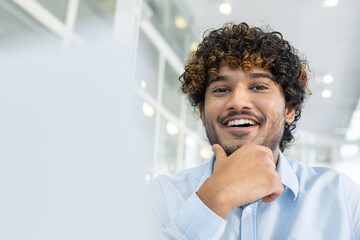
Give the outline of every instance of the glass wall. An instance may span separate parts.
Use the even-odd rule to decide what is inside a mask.
[[[197,112],[191,107],[181,92],[179,77],[182,73],[185,62],[196,42],[195,38],[188,27],[189,21],[178,9],[172,0],[150,0],[143,2],[136,60],[135,80],[137,91],[144,101],[145,106],[144,115],[150,119],[155,119],[153,144],[154,148],[152,169],[148,174],[152,177],[162,173],[172,175],[185,167],[194,166],[208,159],[211,153],[209,145],[203,132],[202,125]]]

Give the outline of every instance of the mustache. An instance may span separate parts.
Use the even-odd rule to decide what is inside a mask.
[[[245,115],[250,116],[254,118],[260,123],[264,122],[265,120],[265,118],[263,116],[257,115],[254,113],[250,111],[246,110],[243,110],[239,111],[230,111],[227,115],[222,117],[218,117],[218,119],[217,121],[221,124],[228,118],[239,115]]]

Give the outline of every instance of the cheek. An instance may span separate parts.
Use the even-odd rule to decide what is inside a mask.
[[[281,116],[285,115],[285,103],[282,98],[276,97],[271,97],[267,98],[258,98],[255,100],[256,104],[256,106],[260,109],[263,114],[269,116],[274,117]]]
[[[224,105],[223,105],[222,101],[214,99],[209,99],[209,100],[205,102],[204,108],[205,118],[217,118],[221,113],[224,109]]]

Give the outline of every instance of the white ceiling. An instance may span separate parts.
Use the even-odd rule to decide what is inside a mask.
[[[192,30],[200,38],[205,29],[220,27],[223,23],[231,21],[236,23],[244,21],[253,26],[270,26],[273,30],[280,31],[286,39],[298,49],[300,53],[305,54],[312,69],[310,83],[310,88],[313,93],[309,98],[300,121],[299,129],[335,138],[343,138],[350,121],[352,113],[360,96],[360,31],[360,0],[340,0],[339,5],[332,8],[325,8],[321,7],[322,0],[304,0],[300,1],[290,0],[256,0],[232,1],[232,15],[225,16],[218,11],[221,0],[183,0],[177,2],[190,18]],[[334,82],[330,85],[323,84],[321,79],[324,74],[330,74],[334,76]],[[321,92],[326,89],[332,90],[332,97],[328,99],[321,98]]]

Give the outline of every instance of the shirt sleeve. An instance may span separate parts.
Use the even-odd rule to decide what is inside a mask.
[[[182,198],[176,190],[176,188],[172,189],[167,186],[165,190],[158,181],[152,185],[152,193],[154,201],[152,205],[154,214],[157,239],[187,239],[191,240],[195,239],[200,240],[218,240],[224,232],[226,221],[211,210],[201,201],[195,192],[192,193],[188,199]]]
[[[353,239],[360,239],[360,185],[355,182],[349,178],[350,177],[345,176],[344,186],[346,195],[346,199],[348,202],[348,210],[350,218],[349,220],[351,228],[352,228],[353,236],[352,240]]]

